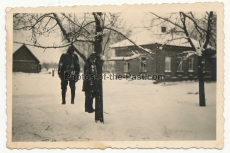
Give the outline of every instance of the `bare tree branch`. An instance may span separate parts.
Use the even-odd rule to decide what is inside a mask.
[[[54,16],[56,21],[60,28],[60,29],[62,32],[64,39],[65,39],[69,42],[71,42],[71,40],[70,40],[67,32],[64,28],[61,21],[60,20],[60,19],[56,13],[53,13]]]
[[[50,16],[52,13],[47,13],[49,14],[45,14],[41,16],[37,19],[36,18],[36,22],[33,24],[29,26],[25,26],[20,28],[14,28],[14,30],[19,30],[28,28],[32,29],[33,28],[38,24],[45,18],[47,17],[55,19],[54,17]]]
[[[213,11],[212,10],[209,14],[208,19],[207,32],[206,36],[206,40],[204,44],[203,48],[206,49],[210,39],[211,29],[212,31],[211,26],[211,24],[213,15]]]
[[[181,17],[181,20],[183,24],[183,29],[185,34],[188,38],[188,42],[189,42],[193,50],[196,51],[196,48],[191,39],[187,29],[186,25],[185,21],[186,23],[186,17],[182,14],[184,13],[180,13]]]
[[[197,28],[205,32],[206,32],[208,31],[204,29],[197,24],[197,20],[196,22],[195,19],[188,15],[183,12],[179,12],[182,14],[184,15],[182,16],[189,18],[194,24]]]
[[[138,45],[133,41],[126,36],[122,33],[115,29],[114,28],[104,27],[104,29],[112,30],[113,31],[121,35],[128,40],[133,44],[135,44],[133,45],[144,51],[148,53],[149,54],[153,54],[151,50],[149,49],[144,48]]]
[[[72,43],[68,43],[64,45],[58,46],[44,46],[33,44],[24,43],[20,42],[14,41],[14,43],[19,44],[28,45],[26,46],[31,46],[39,48],[47,49],[54,48],[54,49],[58,48],[62,48],[70,46]]]
[[[176,23],[172,21],[167,18],[162,17],[152,12],[149,12],[152,14],[163,20],[164,20],[182,29],[183,29],[183,27]]]
[[[70,22],[76,25],[80,28],[77,32],[81,31],[83,29],[89,34],[91,33],[86,29],[84,28],[90,24],[96,22],[94,21],[88,22],[86,25],[82,26],[81,26],[77,24],[68,17],[63,13],[60,13],[67,18]]]

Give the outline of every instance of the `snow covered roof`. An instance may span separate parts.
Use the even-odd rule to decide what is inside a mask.
[[[46,62],[58,62],[60,58],[61,54],[67,50],[67,48],[53,49],[48,49],[44,50],[44,49],[31,46],[26,45],[26,46],[31,52],[41,63]],[[23,44],[19,44],[15,43],[13,45],[13,53],[17,51],[22,45]]]
[[[145,30],[137,34],[130,37],[129,39],[130,39],[136,43],[138,45],[142,45],[157,44],[155,43],[161,44],[165,44],[175,46],[187,47],[191,47],[190,44],[185,37],[174,34],[173,35],[169,34],[155,34],[150,31]],[[109,47],[113,48],[124,47],[130,46],[133,46],[133,42],[132,44],[129,40],[126,39],[122,41],[114,44]],[[196,47],[199,47],[199,42],[193,39],[192,40],[193,42]]]
[[[24,46],[27,48],[28,48],[28,49],[36,59],[39,63],[41,61],[39,60],[37,55],[36,57],[36,52],[33,51],[33,47],[26,46],[26,45],[17,44],[13,46],[13,53],[14,53],[20,48]]]
[[[122,61],[125,60],[125,61],[128,60],[134,59],[140,57],[140,54],[134,54],[131,56],[125,56],[115,57],[117,56],[112,57],[106,61],[121,61],[122,59]]]

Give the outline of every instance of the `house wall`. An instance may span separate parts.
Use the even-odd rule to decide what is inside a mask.
[[[194,59],[193,66],[193,72],[188,72],[188,60],[183,60],[183,67],[182,65],[183,72],[178,72],[178,54],[183,52],[184,51],[188,51],[192,49],[188,47],[166,46],[165,46],[162,51],[160,50],[157,51],[155,57],[156,61],[156,74],[162,75],[163,73],[166,77],[165,76],[166,81],[168,79],[193,79],[197,78],[197,57],[195,56],[190,56]],[[171,57],[171,72],[165,72],[165,57]]]
[[[140,59],[134,59],[130,61],[130,67],[131,71],[130,69],[130,74],[134,75],[138,75],[140,73],[139,68],[140,70]]]
[[[38,63],[34,62],[25,62],[17,61],[13,61],[13,72],[20,72],[35,73],[39,73],[40,71],[40,65]]]
[[[140,69],[140,64],[141,60],[140,59],[136,59],[128,60],[130,63],[130,74],[134,75],[145,74],[152,74],[150,75],[154,74],[154,60],[150,59],[152,58],[147,58],[146,65],[146,67],[147,71],[145,72],[141,72]],[[120,75],[124,75],[125,74],[124,71],[124,67],[125,61],[116,61],[115,64],[115,70],[116,74]]]
[[[142,47],[151,49],[154,53],[153,55],[146,54],[145,52],[133,46],[129,47],[121,48],[116,48],[115,51],[115,55],[118,57],[130,56],[132,55],[132,51],[130,50],[137,50],[142,54],[146,55],[147,59],[147,72],[143,74],[158,75],[166,75],[165,80],[175,80],[192,79],[196,79],[198,74],[197,71],[197,61],[198,63],[197,56],[194,56],[196,55],[190,56],[194,59],[193,64],[193,72],[189,72],[188,69],[188,60],[183,60],[183,72],[178,72],[178,64],[177,62],[178,54],[183,52],[184,51],[191,51],[191,47],[187,47],[169,46],[165,45],[162,50],[159,50],[159,45],[154,44],[152,45],[143,45]],[[204,65],[205,69],[204,74],[204,78],[215,78],[216,74],[212,73],[216,68],[215,59],[205,59],[205,63]],[[140,59],[134,59],[130,60],[130,74],[135,75],[142,74],[142,72],[140,72]],[[124,75],[124,61],[116,61],[115,64],[116,74],[123,75]],[[165,72],[165,57],[168,57],[166,56],[171,57],[171,72]]]
[[[193,58],[193,72],[189,72],[188,70],[189,66],[188,64],[188,60],[183,60],[182,65],[182,72],[179,72],[178,69],[178,62],[177,53],[173,52],[175,53],[165,54],[163,54],[157,55],[159,60],[157,60],[157,74],[163,74],[167,77],[164,79],[196,79],[197,77],[197,58],[196,56],[192,56],[189,58]],[[171,57],[171,72],[165,72],[165,57],[168,57],[166,56]]]
[[[213,79],[211,80],[216,80],[216,58],[205,58],[204,67],[204,77],[209,78]]]
[[[115,64],[115,73],[118,75],[124,75],[124,61],[116,61]]]
[[[130,74],[134,75],[145,74],[153,74],[154,72],[154,63],[153,56],[150,57],[150,56],[146,54],[147,53],[133,46],[129,46],[131,47],[120,48],[116,48],[115,51],[116,58],[117,57],[121,57],[134,55],[132,53],[132,51],[138,51],[140,53],[144,55],[146,55],[147,60],[146,61],[146,69],[147,69],[146,73],[142,72],[140,72],[140,64],[141,60],[139,59],[135,59],[129,60],[130,64]],[[115,64],[115,69],[116,74],[123,75],[124,75],[124,61],[116,61]],[[155,46],[147,45],[149,46],[144,46],[147,48],[151,49]]]

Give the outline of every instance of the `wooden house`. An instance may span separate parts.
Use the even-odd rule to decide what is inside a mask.
[[[134,75],[164,75],[164,80],[184,80],[197,79],[198,74],[197,71],[197,56],[195,55],[186,58],[181,53],[185,51],[191,51],[192,49],[190,45],[186,39],[174,34],[164,34],[166,31],[166,29],[161,27],[162,33],[158,34],[152,33],[149,31],[143,31],[129,38],[137,44],[145,49],[149,50],[152,54],[147,53],[136,46],[128,40],[127,39],[112,45],[109,47],[115,52],[115,56],[108,59],[111,61],[115,61],[115,74],[125,76],[129,74]],[[204,67],[204,78],[211,79],[215,79],[216,73],[216,57],[214,54],[212,57],[208,57],[203,61]],[[199,43],[195,40],[192,40],[194,44],[198,47]],[[139,52],[141,54],[137,56]]]
[[[41,70],[41,65],[39,60],[38,59],[26,45],[22,45],[22,46],[15,50],[13,54],[13,72],[18,72],[35,73],[39,73]]]

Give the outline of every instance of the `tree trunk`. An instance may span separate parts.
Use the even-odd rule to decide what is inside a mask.
[[[97,66],[98,84],[98,95],[96,96],[95,105],[95,120],[96,122],[99,121],[104,123],[103,112],[103,84],[102,80],[103,80],[102,76],[102,72],[103,62],[100,57],[102,56],[98,56],[97,62]],[[101,55],[102,53],[102,48],[103,36],[102,38],[103,26],[102,13],[98,12],[94,13],[93,14],[95,20],[96,26],[95,35],[95,41],[94,50],[97,55]]]
[[[198,72],[199,86],[199,105],[202,106],[206,106],[205,99],[204,83],[203,68],[202,60],[202,56],[198,56]]]

